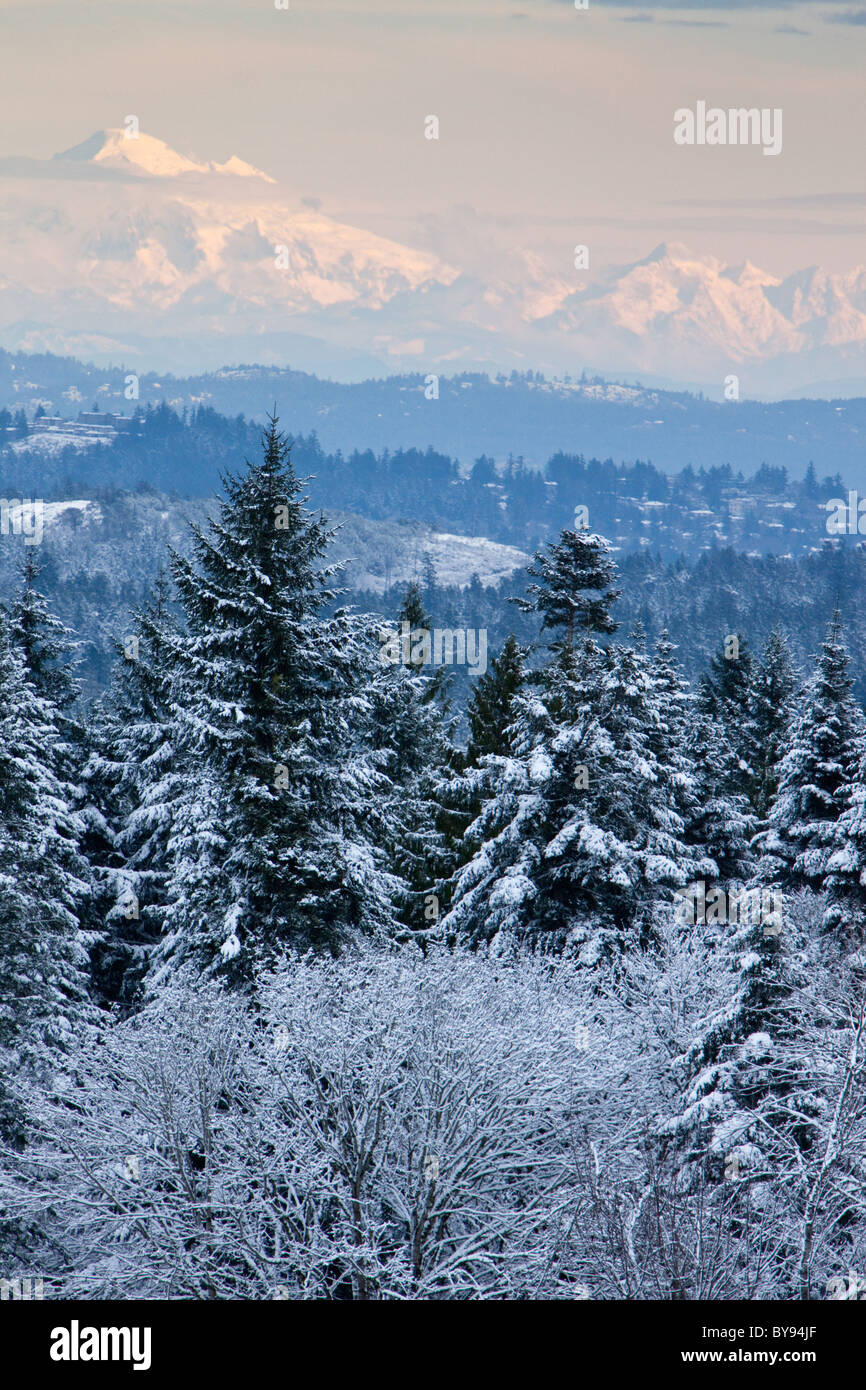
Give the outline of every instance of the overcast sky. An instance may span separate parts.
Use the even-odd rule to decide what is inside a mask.
[[[657,5],[595,0],[582,12],[569,0],[291,0],[288,12],[265,0],[0,0],[3,70],[0,88],[0,154],[45,158],[135,113],[143,130],[200,159],[243,158],[273,174],[294,198],[320,199],[324,211],[414,244],[482,260],[494,242],[538,250],[540,256],[569,263],[575,241],[590,243],[597,264],[635,259],[666,238],[783,273],[817,261],[839,271],[866,260],[862,228],[866,7],[834,3]],[[783,149],[778,158],[764,157],[759,148],[682,148],[673,143],[673,111],[703,98],[711,105],[783,108]],[[424,119],[434,113],[441,123],[438,142],[424,139]]]

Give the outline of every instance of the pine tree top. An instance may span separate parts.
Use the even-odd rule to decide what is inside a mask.
[[[553,644],[554,649],[572,649],[577,634],[612,634],[619,625],[611,618],[610,610],[622,591],[615,587],[617,571],[609,541],[593,532],[563,529],[558,542],[548,544],[546,552],[536,552],[533,564],[527,568],[528,575],[542,582],[528,585],[527,597],[513,600],[522,611],[543,613],[542,629],[565,631]]]
[[[72,660],[78,645],[69,629],[49,611],[45,595],[38,589],[38,581],[44,567],[29,553],[20,566],[21,583],[10,609],[10,637],[21,653],[28,675],[39,693],[52,701],[59,711],[65,710],[75,702],[80,692],[72,672]]]
[[[498,656],[491,661],[490,669],[475,682],[467,711],[470,733],[467,757],[470,764],[474,764],[485,754],[504,754],[509,750],[506,732],[514,717],[514,699],[524,682],[524,664],[525,653],[511,633]]]
[[[411,631],[429,630],[432,625],[432,621],[425,609],[423,594],[418,583],[413,581],[408,584],[397,615],[398,625],[408,621]]]

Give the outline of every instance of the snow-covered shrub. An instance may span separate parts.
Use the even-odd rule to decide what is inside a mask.
[[[557,1266],[557,1226],[572,1183],[569,1134],[599,1104],[599,1087],[611,1085],[611,1066],[588,1015],[588,990],[573,970],[525,960],[516,966],[463,954],[370,951],[349,959],[288,961],[263,983],[254,1006],[214,987],[168,990],[158,1005],[118,1026],[77,1058],[75,1080],[64,1095],[32,1103],[30,1143],[1,1195],[5,1212],[41,1221],[52,1244],[65,1253],[64,1297],[321,1298],[509,1298],[565,1292]]]
[[[780,1027],[768,1016],[766,1037],[738,1037],[736,1003],[743,987],[718,927],[679,924],[668,909],[659,913],[650,948],[595,972],[566,959],[370,946],[337,959],[292,958],[263,978],[253,997],[177,978],[154,1005],[87,1044],[72,1061],[67,1086],[30,1099],[28,1146],[4,1157],[0,1217],[42,1237],[41,1268],[55,1293],[72,1298],[325,1299],[707,1299],[818,1296],[829,1279],[861,1267],[866,1249],[862,1156],[866,1149],[862,1025],[856,1012],[856,972],[819,956],[820,907],[790,933],[797,962]],[[690,1113],[693,1046],[725,1018],[733,1031],[722,1047],[717,1099],[703,1117]],[[736,1106],[725,1108],[724,1063],[736,1058]]]

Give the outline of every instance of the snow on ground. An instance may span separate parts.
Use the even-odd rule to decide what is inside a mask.
[[[443,533],[433,533],[422,545],[424,554],[429,554],[436,571],[437,581],[443,585],[469,585],[473,573],[477,573],[483,585],[494,585],[529,563],[530,556],[516,547],[495,542],[483,537],[469,537]]]
[[[338,538],[337,551],[341,541],[346,548],[338,557],[347,563],[347,579],[351,587],[378,593],[390,585],[422,579],[428,555],[434,566],[437,582],[443,586],[467,587],[476,573],[483,585],[494,586],[529,563],[530,557],[520,549],[485,538],[433,532],[414,525],[388,523],[379,527],[375,522],[346,516],[343,520],[344,530]]]
[[[54,502],[42,502],[42,522],[45,527],[50,527],[70,512],[78,512],[82,522],[93,523],[101,523],[103,519],[102,511],[98,503],[87,500],[66,500]],[[18,506],[10,505],[7,509],[9,531],[16,535],[22,528],[22,520],[27,523],[32,512],[33,501],[22,499]],[[27,512],[27,517],[23,517],[23,512]],[[26,524],[22,529],[27,530]]]
[[[35,433],[13,443],[10,447],[14,453],[31,452],[35,451],[50,454],[57,454],[69,446],[80,450],[89,448],[96,444],[109,445],[116,435],[95,435],[74,433],[60,429],[54,429]]]

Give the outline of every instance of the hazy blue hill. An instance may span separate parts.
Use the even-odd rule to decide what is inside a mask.
[[[82,438],[49,449],[46,435],[9,432],[0,445],[0,496],[55,503],[38,559],[46,565],[44,585],[61,616],[80,636],[84,685],[91,695],[107,681],[115,642],[173,547],[187,546],[186,522],[208,516],[223,475],[258,453],[263,410],[275,401],[294,440],[293,459],[297,474],[310,477],[309,504],[342,524],[334,557],[346,561],[345,584],[357,606],[393,616],[409,578],[436,578],[427,606],[440,626],[487,627],[491,655],[513,629],[524,643],[536,634],[506,599],[524,586],[521,567],[534,549],[576,522],[575,508],[586,507],[588,526],[611,540],[625,581],[620,615],[624,630],[640,619],[651,635],[668,626],[687,670],[696,674],[725,633],[743,629],[757,646],[776,620],[783,622],[801,661],[816,647],[837,595],[850,626],[854,670],[862,691],[866,674],[866,628],[858,613],[866,578],[866,553],[857,535],[827,536],[827,504],[862,480],[866,401],[720,405],[691,397],[600,386],[555,387],[532,375],[493,383],[477,377],[441,381],[439,400],[425,400],[421,378],[398,378],[346,387],[299,373],[252,368],[183,382],[143,378],[134,428],[98,443]],[[68,419],[92,407],[132,414],[133,403],[123,401],[123,371],[107,374],[60,357],[0,355],[0,402],[33,418],[36,403]],[[0,599],[11,593],[24,546],[21,535],[0,535]],[[664,457],[643,447],[647,423],[671,446]],[[443,445],[449,431],[474,439],[470,451]],[[455,674],[455,703],[462,703],[469,687],[465,670]],[[744,424],[751,419],[767,434],[765,450]],[[676,441],[689,439],[689,454],[678,458]],[[728,462],[722,440],[735,439]]]
[[[439,379],[439,399],[426,399],[424,374],[350,383],[334,382],[288,368],[240,366],[185,379],[149,372],[139,377],[140,406],[167,401],[180,411],[204,404],[226,415],[244,414],[260,420],[275,401],[288,428],[301,435],[316,432],[326,451],[433,447],[468,466],[482,453],[503,461],[510,453],[537,467],[558,450],[619,460],[649,459],[664,471],[729,464],[749,472],[765,464],[786,467],[792,476],[802,476],[812,459],[820,472],[840,470],[854,484],[866,484],[863,442],[866,431],[866,399],[717,402],[682,392],[650,390],[595,381],[548,382],[536,372],[491,380],[475,373]],[[59,414],[72,415],[96,402],[101,409],[131,412],[135,403],[124,399],[125,369],[91,367],[70,358],[0,352],[0,406],[32,408],[41,399]]]

